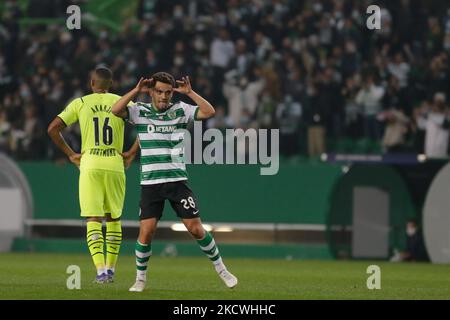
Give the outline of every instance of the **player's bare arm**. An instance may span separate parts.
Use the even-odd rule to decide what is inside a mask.
[[[210,118],[214,116],[215,110],[213,106],[205,99],[193,90],[188,76],[182,78],[182,80],[177,80],[178,87],[173,90],[177,92],[186,95],[190,98],[198,105],[199,109],[197,116],[197,120],[202,120]]]
[[[139,149],[139,138],[136,138],[135,142],[129,150],[121,154],[124,160],[124,164],[126,169],[128,169],[129,168],[137,153]]]
[[[61,133],[63,129],[67,127],[60,117],[56,117],[50,124],[47,131],[50,137],[60,150],[64,152],[72,163],[74,163],[78,168],[80,164],[81,154],[75,152],[67,143],[64,139]]]
[[[147,79],[141,78],[135,88],[134,88],[126,94],[119,99],[113,106],[112,109],[112,113],[117,116],[121,118],[125,118],[127,117],[127,113],[126,109],[129,102],[133,100],[139,93],[147,92],[152,82],[152,79]]]

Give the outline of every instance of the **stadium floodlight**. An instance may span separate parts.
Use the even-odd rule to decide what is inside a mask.
[[[420,154],[417,156],[417,160],[422,163],[426,161],[427,159],[426,155],[424,154]]]
[[[185,226],[183,223],[175,223],[171,225],[171,230],[176,231],[187,231],[186,227]],[[207,231],[212,231],[212,226],[207,224],[203,224],[203,228]]]
[[[171,229],[174,231],[187,231],[187,230],[184,224],[180,223],[174,223],[173,225],[172,223]]]
[[[232,232],[233,230],[233,228],[229,226],[219,226],[221,227],[217,227],[213,228],[213,231],[216,232]]]

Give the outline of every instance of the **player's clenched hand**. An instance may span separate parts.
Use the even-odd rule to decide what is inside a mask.
[[[136,154],[132,152],[127,151],[122,153],[121,154],[123,158],[125,168],[128,169],[131,165],[134,159]]]
[[[79,168],[80,167],[80,163],[81,157],[82,155],[78,153],[75,153],[69,157],[69,160]]]
[[[145,79],[141,77],[138,83],[135,88],[138,92],[146,92],[151,85],[153,81],[153,78],[147,79]]]
[[[182,94],[188,94],[193,91],[192,90],[192,89],[189,78],[187,75],[186,77],[182,77],[182,80],[177,80],[178,87],[173,89],[175,91]]]

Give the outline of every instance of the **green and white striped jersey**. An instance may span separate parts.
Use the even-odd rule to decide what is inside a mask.
[[[189,122],[194,120],[198,111],[198,106],[194,106],[180,101],[172,105],[164,111],[160,112],[149,103],[144,103],[138,102],[128,107],[128,121],[135,125],[139,139],[141,151],[141,185],[147,185],[178,181],[187,180],[187,174],[185,164],[182,159],[184,151],[182,144],[184,137],[184,132],[174,132],[178,129],[186,129]]]

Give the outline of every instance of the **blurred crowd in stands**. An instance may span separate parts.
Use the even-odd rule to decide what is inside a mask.
[[[314,157],[324,152],[359,153],[425,153],[430,157],[445,157],[448,153],[450,120],[450,81],[449,77],[450,29],[450,2],[417,0],[377,1],[381,8],[381,30],[369,30],[366,26],[368,1],[324,0],[234,0],[222,1],[200,0],[141,0],[136,15],[124,21],[118,34],[105,28],[96,33],[84,26],[79,30],[67,30],[65,23],[29,25],[20,22],[22,18],[67,18],[66,7],[72,3],[81,4],[85,1],[30,0],[27,8],[20,9],[17,1],[6,0],[3,5],[0,27],[0,149],[19,159],[58,159],[62,156],[54,149],[46,134],[46,125],[74,98],[89,93],[88,79],[90,70],[101,63],[111,67],[115,75],[114,93],[123,94],[135,85],[138,78],[162,70],[170,72],[177,78],[189,74],[194,89],[210,101],[217,109],[216,117],[206,122],[206,128],[280,128],[280,153],[286,157],[302,155]],[[64,136],[76,149],[80,142],[79,128],[73,126]],[[131,127],[127,133],[127,146],[134,138]]]

